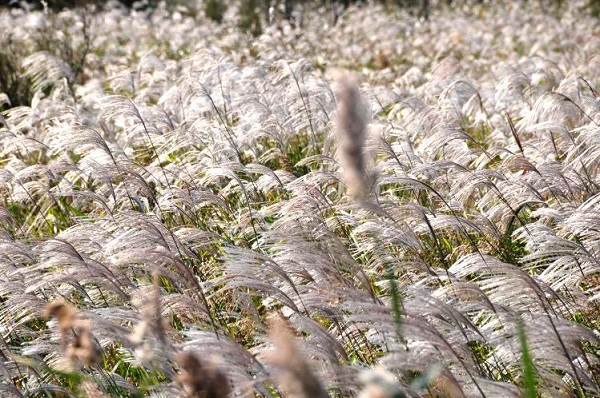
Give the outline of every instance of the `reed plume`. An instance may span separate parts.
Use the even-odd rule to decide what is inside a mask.
[[[274,344],[276,350],[269,359],[276,368],[276,380],[289,398],[328,398],[329,396],[323,387],[320,380],[316,377],[299,350],[288,326],[279,316],[272,316],[269,320],[269,337]]]
[[[368,112],[360,93],[358,80],[352,75],[346,73],[340,75],[336,81],[336,96],[337,104],[335,122],[338,146],[338,156],[343,172],[343,177],[346,184],[348,195],[356,200],[364,200],[370,193],[372,182],[367,170],[367,160],[365,156],[365,145],[367,137]]]

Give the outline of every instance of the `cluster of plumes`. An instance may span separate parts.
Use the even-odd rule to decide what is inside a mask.
[[[523,321],[541,395],[599,395],[598,324],[600,293],[600,173],[600,101],[600,45],[596,22],[577,11],[582,2],[568,2],[560,15],[515,1],[488,8],[458,1],[454,10],[440,8],[422,25],[405,15],[396,18],[375,3],[349,9],[334,28],[321,22],[328,16],[305,18],[303,29],[285,25],[266,27],[267,34],[252,42],[225,22],[221,27],[180,14],[125,12],[117,8],[93,16],[94,39],[82,73],[76,78],[70,64],[51,51],[27,54],[24,73],[37,91],[30,105],[6,110],[0,118],[0,330],[1,389],[17,395],[65,389],[52,369],[83,374],[79,391],[116,396],[144,392],[156,396],[273,396],[274,387],[297,398],[327,395],[368,397],[426,396],[522,396],[522,356],[517,325]],[[0,12],[0,26],[15,26],[11,39],[28,51],[36,35],[51,31],[47,15]],[[65,10],[52,24],[77,38],[77,15]],[[360,82],[346,75],[334,82],[321,72],[336,67],[359,70]],[[268,323],[268,314],[277,312],[286,320]]]

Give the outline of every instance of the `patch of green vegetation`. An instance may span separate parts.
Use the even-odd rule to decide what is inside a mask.
[[[496,381],[510,382],[514,382],[514,378],[511,370],[503,367],[494,359],[494,347],[484,343],[484,342],[474,340],[470,340],[467,344],[471,351],[473,358],[475,364],[481,369],[481,373],[485,374],[489,378]]]
[[[133,384],[140,389],[140,396],[152,386],[158,385],[167,379],[160,372],[154,371],[150,371],[142,366],[135,365],[131,354],[124,349],[121,345],[114,343],[104,348],[103,355],[103,368],[110,370],[111,373],[117,374]]]
[[[469,138],[465,140],[468,147],[474,149],[479,150],[484,152],[489,149],[489,145],[488,141],[491,133],[491,128],[486,123],[482,122],[475,122],[464,116],[461,124],[463,131]]]
[[[307,165],[298,166],[298,163],[305,159],[310,150],[311,138],[307,135],[294,135],[287,144],[285,164],[290,172],[292,172],[296,177],[300,177],[309,173],[312,169]]]

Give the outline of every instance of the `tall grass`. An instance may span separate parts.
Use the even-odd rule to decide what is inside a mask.
[[[333,27],[325,10],[313,10],[297,29],[284,20],[262,27],[265,33],[254,38],[237,30],[233,10],[226,10],[220,24],[188,12],[126,11],[116,6],[85,18],[72,10],[53,15],[15,10],[0,12],[1,39],[20,49],[21,63],[17,69],[32,92],[6,106],[0,119],[0,391],[17,396],[358,396],[362,397],[441,396],[452,397],[599,396],[600,308],[599,197],[599,46],[596,23],[578,11],[585,2],[568,2],[560,15],[545,13],[537,3],[502,2],[496,7],[457,1],[454,7],[434,8],[427,23],[372,3],[348,8]],[[49,24],[60,27],[69,41],[47,38]]]

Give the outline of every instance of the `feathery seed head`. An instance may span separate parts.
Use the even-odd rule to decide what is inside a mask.
[[[355,76],[345,73],[338,76],[336,80],[337,86],[336,93],[337,107],[335,121],[337,130],[338,150],[338,157],[343,169],[344,179],[347,185],[348,194],[354,199],[361,200],[366,198],[370,192],[371,179],[366,169],[366,161],[364,148],[367,138],[367,123],[369,118],[367,109],[359,91],[359,83]]]

